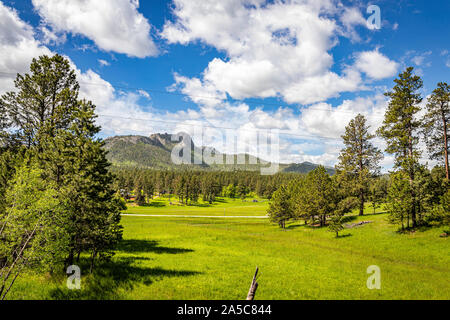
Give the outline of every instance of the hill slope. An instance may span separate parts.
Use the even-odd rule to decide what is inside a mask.
[[[191,149],[192,151],[191,158],[196,164],[179,166],[173,163],[171,159],[171,153],[173,148],[179,142],[172,142],[172,134],[164,134],[156,133],[148,137],[142,136],[116,136],[105,139],[105,148],[108,152],[107,158],[116,166],[121,167],[134,167],[160,169],[173,169],[186,168],[206,170],[223,170],[227,171],[238,170],[258,170],[262,167],[267,167],[269,163],[253,156],[246,154],[241,156],[245,157],[245,164],[207,164],[201,161],[198,155],[202,154],[202,151],[208,148],[212,154],[218,157],[226,157],[227,155],[219,153],[217,150],[206,147],[197,147],[192,142]],[[287,172],[306,173],[316,168],[319,165],[307,162],[297,164],[279,164],[280,171]],[[334,174],[334,168],[327,167],[328,174]],[[237,155],[233,155],[235,162]]]

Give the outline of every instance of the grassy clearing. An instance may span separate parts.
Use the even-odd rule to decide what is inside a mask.
[[[190,205],[179,205],[176,197],[172,197],[171,201],[166,195],[166,197],[154,198],[151,203],[145,206],[141,206],[129,205],[127,210],[123,213],[130,214],[170,215],[189,215],[196,216],[200,215],[215,216],[267,216],[268,200],[266,199],[254,198],[249,198],[244,201],[240,199],[219,198],[212,204],[200,200],[199,203]],[[373,209],[370,203],[366,203],[364,212],[373,213]],[[383,206],[381,208],[377,208],[375,212],[377,213],[386,210]],[[356,214],[359,212],[356,208],[352,214]],[[253,202],[253,200],[257,200],[257,202]]]
[[[267,213],[268,200],[260,199],[254,199],[259,202],[253,202],[253,198],[244,201],[240,199],[220,198],[216,199],[217,201],[212,204],[200,200],[198,204],[190,205],[178,205],[178,202],[176,198],[172,197],[172,205],[167,197],[162,198],[155,198],[149,205],[140,207],[136,206],[129,206],[125,213],[130,214],[174,215],[193,215],[224,216],[265,216]]]
[[[257,299],[450,299],[450,247],[446,238],[438,238],[443,229],[436,228],[419,231],[412,234],[398,234],[394,227],[387,224],[385,213],[348,218],[353,222],[368,220],[374,221],[361,227],[345,230],[337,240],[331,232],[294,223],[285,232],[265,220],[206,218],[135,217],[123,216],[124,238],[112,263],[105,264],[94,274],[82,278],[82,291],[70,291],[64,288],[65,278],[54,279],[30,275],[20,280],[10,298],[53,299],[244,299],[256,265],[261,269]],[[368,290],[366,286],[367,277],[366,270],[369,265],[378,265],[381,269],[382,290]],[[223,203],[208,209],[208,214],[217,209],[218,215],[222,206],[240,215],[245,215],[249,211],[227,203]],[[264,204],[259,206],[262,214]]]

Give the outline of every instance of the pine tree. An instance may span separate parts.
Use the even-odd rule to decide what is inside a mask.
[[[263,183],[262,184],[261,180],[258,180],[256,184],[255,191],[258,196],[262,197],[264,195],[265,191],[265,187]]]
[[[243,200],[245,199],[248,193],[248,191],[247,187],[243,184],[239,184],[237,188],[237,195]]]
[[[2,96],[1,103],[7,111],[15,127],[19,128],[18,135],[23,143],[28,146],[35,146],[40,147],[41,141],[44,135],[55,136],[56,131],[60,129],[67,129],[74,120],[73,115],[78,106],[78,99],[79,87],[74,70],[71,70],[68,60],[58,54],[52,57],[42,56],[37,59],[33,59],[30,68],[31,73],[23,75],[18,74],[14,84],[18,91],[9,92]]]
[[[113,246],[121,239],[120,210],[124,208],[115,195],[113,187],[113,177],[109,171],[109,167],[102,141],[95,138],[101,129],[95,124],[95,107],[90,101],[78,100],[79,85],[74,72],[70,67],[69,61],[61,56],[56,55],[52,57],[44,56],[34,59],[30,67],[31,73],[17,76],[15,83],[17,90],[3,95],[0,103],[7,111],[17,135],[37,162],[42,170],[42,179],[55,186],[59,200],[64,206],[66,234],[70,235],[69,253],[66,261],[68,265],[73,264],[74,255],[86,251],[91,252],[91,267],[93,267],[96,257],[109,257]]]
[[[448,191],[442,196],[441,200],[441,204],[443,215],[443,222],[446,226],[450,226],[450,189],[448,189]]]
[[[343,214],[339,213],[336,213],[332,215],[329,222],[328,227],[330,231],[335,233],[337,239],[339,236],[339,232],[343,230],[344,229],[343,224]]]
[[[146,202],[144,191],[144,184],[142,178],[143,177],[137,177],[137,179],[135,183],[135,190],[134,188],[135,196],[135,200],[138,206],[143,206],[147,203]]]
[[[449,157],[450,121],[450,86],[446,83],[440,82],[432,94],[428,99],[427,108],[427,112],[423,119],[423,131],[429,154],[431,159],[440,161],[444,164],[446,172],[446,179],[450,180],[449,171]]]
[[[144,182],[143,189],[146,196],[148,197],[149,201],[151,200],[149,199],[153,199],[154,189],[154,185],[151,179],[147,174],[144,178]],[[170,197],[170,192],[169,195]]]
[[[5,150],[8,144],[9,140],[9,134],[7,130],[10,126],[11,124],[7,115],[7,111],[5,105],[3,104],[1,98],[0,100],[0,154]]]
[[[269,205],[268,214],[271,222],[278,223],[281,228],[285,229],[286,222],[293,218],[294,214],[290,195],[286,186],[282,185],[278,190],[274,192],[273,196]]]
[[[174,193],[173,180],[173,175],[170,173],[169,172],[166,176],[165,180],[165,184],[166,186],[169,199],[170,202],[171,195]],[[152,182],[152,199],[153,197],[154,189],[154,185]]]
[[[386,201],[388,186],[388,180],[383,178],[384,177],[379,177],[377,178],[372,180],[372,181],[369,188],[369,199],[371,203],[373,209],[373,213],[375,213],[376,209],[380,207],[382,203]]]
[[[359,209],[359,215],[364,215],[364,206],[369,190],[369,183],[372,177],[379,173],[379,163],[383,156],[381,151],[373,145],[371,141],[375,136],[369,133],[369,127],[366,123],[364,115],[358,114],[355,119],[352,119],[345,129],[345,133],[342,137],[345,148],[341,150],[339,157],[339,162],[336,167],[338,171],[338,175],[342,175],[345,182],[345,186],[349,189],[349,195],[358,197],[360,202]]]
[[[307,224],[309,219],[313,218],[307,208],[304,204],[304,202],[309,195],[306,194],[307,190],[306,183],[306,178],[303,176],[298,179],[289,182],[288,189],[291,195],[293,205],[294,215],[296,220],[304,220],[305,224]]]
[[[445,168],[440,166],[436,166],[430,171],[432,183],[431,189],[432,195],[431,201],[434,205],[439,203],[442,196],[449,190],[450,182],[447,178],[446,180],[446,175]]]
[[[336,208],[337,197],[333,182],[323,166],[319,166],[319,167],[310,172],[306,175],[305,180],[302,185],[302,190],[295,199],[296,211],[298,215],[310,217],[313,222],[317,216],[321,226],[325,226],[327,216],[333,213]]]
[[[60,191],[63,197],[67,199],[67,209],[70,214],[70,219],[72,226],[69,230],[72,236],[71,249],[67,262],[68,265],[72,264],[74,254],[85,251],[90,252],[91,272],[97,258],[107,259],[113,255],[112,250],[122,237],[122,227],[120,223],[120,211],[126,209],[113,189],[114,176],[109,172],[110,163],[106,160],[106,152],[103,148],[104,144],[101,140],[94,140],[100,129],[95,123],[95,107],[91,102],[81,101],[75,114],[76,120],[67,132],[67,136],[62,136],[65,141],[65,151],[60,161],[67,163],[63,177],[63,186]],[[47,149],[46,154],[50,154],[50,150]]]
[[[414,187],[416,194],[416,203],[417,213],[419,221],[424,221],[426,214],[432,210],[434,205],[433,200],[433,182],[430,171],[425,165],[418,165],[416,172],[416,178],[414,182]]]
[[[209,175],[204,175],[201,182],[201,189],[203,201],[206,201],[210,203],[210,204],[215,200],[215,196],[214,183],[212,175],[208,174]]]
[[[190,180],[189,182],[190,188],[190,197],[189,197],[191,202],[197,203],[199,198],[200,190],[199,181],[196,175],[193,175]]]
[[[391,183],[388,192],[388,198],[389,222],[393,224],[397,224],[401,225],[401,230],[405,229],[405,222],[408,229],[410,226],[410,213],[412,210],[412,208],[415,204],[411,196],[411,190],[412,186],[409,182],[409,177],[404,171],[400,171],[395,173],[391,174]]]
[[[177,195],[179,198],[180,203],[183,204],[184,198],[187,197],[186,192],[186,180],[183,174],[182,176],[179,176],[176,183],[176,187],[175,191]]]
[[[410,198],[413,204],[409,209],[409,214],[412,219],[412,224],[415,228],[418,224],[416,216],[416,195],[414,187],[415,173],[420,155],[418,148],[419,139],[417,132],[421,126],[421,122],[415,118],[420,109],[419,105],[422,100],[419,90],[423,87],[423,82],[419,76],[413,75],[413,68],[409,67],[394,80],[396,84],[391,92],[385,94],[390,100],[385,116],[382,127],[378,130],[379,135],[386,140],[387,144],[386,152],[395,155],[395,166],[405,172],[409,176],[410,189]]]

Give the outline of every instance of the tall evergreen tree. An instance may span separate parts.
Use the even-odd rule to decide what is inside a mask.
[[[190,185],[189,197],[190,201],[196,203],[198,200],[200,192],[200,184],[197,175],[192,175],[191,179],[188,181],[189,187]]]
[[[170,202],[171,195],[172,195],[174,191],[173,180],[173,175],[172,173],[168,173],[166,176],[165,180],[165,184],[166,186],[169,199]],[[153,199],[154,186],[152,182],[152,197]]]
[[[94,139],[101,129],[95,123],[95,106],[89,101],[81,100],[73,115],[75,120],[67,130],[57,130],[54,138],[48,136],[44,139],[41,147],[44,152],[36,154],[45,172],[44,177],[48,180],[55,181],[58,187],[60,198],[67,199],[65,203],[68,214],[67,232],[71,235],[70,249],[66,264],[72,265],[76,254],[78,258],[82,252],[90,252],[91,270],[92,270],[98,257],[103,258],[109,258],[115,245],[120,241],[122,234],[122,228],[120,224],[120,210],[125,209],[117,196],[113,187],[114,178],[109,171],[110,164],[106,158],[106,152],[103,148],[104,143],[100,140]]]
[[[399,74],[398,78],[394,80],[395,84],[393,91],[384,94],[390,98],[390,101],[384,117],[383,125],[378,130],[379,135],[386,140],[387,144],[386,152],[395,155],[395,166],[405,172],[409,176],[410,189],[410,198],[413,204],[409,209],[413,227],[417,227],[416,208],[416,193],[414,187],[415,175],[420,155],[418,148],[419,139],[418,134],[418,130],[421,126],[421,122],[416,118],[417,114],[420,110],[421,96],[418,91],[422,88],[423,83],[420,77],[413,74],[413,67],[408,67],[403,73]]]
[[[72,70],[67,59],[59,55],[52,56],[54,57],[43,56],[33,59],[30,68],[31,73],[23,75],[18,74],[15,83],[16,91],[9,92],[2,96],[0,105],[3,104],[7,111],[15,127],[19,128],[18,134],[24,144],[28,146],[40,146],[43,135],[55,136],[57,129],[68,129],[74,120],[73,114],[78,107],[78,99],[79,87],[74,70]]]
[[[49,183],[54,184],[60,201],[64,204],[67,220],[65,225],[66,233],[70,236],[69,253],[65,263],[69,265],[73,263],[75,253],[86,251],[91,252],[91,263],[92,267],[96,258],[109,256],[114,245],[121,238],[120,215],[120,205],[112,187],[113,178],[108,171],[109,164],[106,158],[106,153],[103,149],[103,142],[95,138],[101,129],[95,124],[95,107],[90,101],[78,100],[79,85],[74,72],[70,67],[69,61],[61,56],[56,55],[52,57],[42,56],[33,60],[30,69],[31,73],[17,76],[15,83],[17,90],[1,96],[0,103],[7,111],[12,122],[12,126],[23,145],[28,147],[29,152],[33,153],[43,171],[42,178]]]
[[[243,200],[245,199],[248,193],[249,192],[247,186],[243,184],[239,184],[236,189],[236,192],[239,197]]]
[[[186,189],[186,179],[183,174],[182,176],[179,176],[177,180],[176,185],[175,191],[178,197],[182,205],[183,203],[185,198],[187,198]]]
[[[291,199],[290,194],[286,186],[282,185],[278,190],[274,192],[273,196],[269,205],[268,213],[270,221],[273,222],[278,223],[281,228],[285,229],[286,221],[288,221],[294,217],[294,213]]]
[[[8,143],[8,140],[9,134],[7,130],[10,126],[10,122],[8,117],[6,108],[1,99],[0,100],[0,154],[5,150]]]
[[[368,195],[369,189],[369,183],[372,177],[379,173],[379,163],[383,156],[381,151],[373,145],[371,141],[375,136],[369,133],[369,127],[366,123],[366,119],[363,115],[358,114],[355,119],[352,119],[345,129],[345,133],[342,137],[345,148],[341,150],[339,157],[339,162],[336,167],[339,174],[343,176],[346,185],[349,190],[350,196],[354,196],[358,197],[360,202],[359,209],[359,215],[364,215],[364,205]]]
[[[312,218],[311,214],[305,206],[304,204],[305,198],[309,196],[304,192],[307,192],[306,178],[303,176],[298,179],[289,182],[288,189],[291,195],[293,205],[294,215],[296,220],[304,220],[305,224],[308,224],[308,219]]]
[[[330,177],[323,166],[319,166],[319,167],[308,173],[302,186],[302,189],[296,198],[296,213],[302,216],[308,215],[313,220],[317,217],[319,220],[321,226],[325,226],[327,216],[333,213],[336,208],[336,194],[332,179]]]
[[[146,175],[145,177],[144,175],[144,182],[143,189],[150,202],[150,199],[153,199],[154,191],[154,185],[150,176]]]
[[[450,180],[449,171],[449,149],[450,145],[449,141],[450,137],[450,85],[441,81],[428,99],[427,108],[427,112],[423,118],[424,136],[431,159],[437,160],[443,163],[446,171],[446,179]]]
[[[399,171],[391,174],[391,184],[388,191],[388,208],[390,213],[388,218],[390,223],[395,224],[400,224],[402,230],[406,227],[410,228],[410,214],[415,203],[411,197],[411,191],[412,187],[409,182],[409,178],[407,174],[403,171]]]
[[[377,178],[372,180],[372,181],[369,188],[369,199],[371,203],[373,209],[373,213],[375,213],[377,208],[379,208],[386,200],[388,189],[388,180],[383,177],[379,177]]]
[[[144,188],[144,184],[143,177],[141,176],[140,176],[136,177],[134,192],[135,194],[135,200],[137,204],[137,205],[141,206],[145,205],[146,202]]]

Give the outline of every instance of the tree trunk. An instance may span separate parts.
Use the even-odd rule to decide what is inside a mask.
[[[363,177],[362,179],[363,171],[363,163],[362,159],[363,155],[363,144],[362,137],[360,137],[360,141],[359,160],[359,171],[360,169],[359,178],[359,182],[361,185],[362,186],[364,186]],[[364,189],[361,187],[360,192],[360,201],[359,216],[363,216],[364,214],[364,201],[365,203],[364,194]]]
[[[446,179],[448,180],[450,179],[449,174],[449,169],[448,150],[448,146],[447,127],[447,123],[444,112],[442,112],[444,135],[444,157],[446,173]]]
[[[411,191],[412,206],[411,211],[412,226],[414,229],[417,225],[416,216],[416,196],[414,186],[415,172],[414,174],[413,152],[412,136],[411,127],[409,129],[409,144],[408,148],[409,154],[409,159],[410,163],[408,164],[409,166],[409,174],[410,178],[409,180]],[[409,223],[409,219],[408,217],[408,221]]]
[[[69,255],[66,261],[66,266],[65,264],[64,273],[65,271],[66,270],[68,266],[73,265],[74,259],[74,251],[72,248],[69,253]]]
[[[95,259],[97,255],[97,253],[95,249],[94,248],[91,256],[90,271],[91,274],[93,272],[95,265]]]
[[[413,228],[417,227],[416,214],[416,196],[413,183],[414,179],[414,173],[412,173],[412,178],[410,179],[411,191],[411,195],[413,204],[412,207],[411,212],[412,226]],[[409,222],[409,219],[408,220]]]
[[[363,216],[364,214],[364,205],[365,201],[364,194],[361,190],[360,199],[360,201],[359,216]]]

